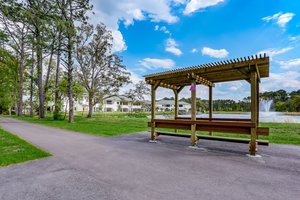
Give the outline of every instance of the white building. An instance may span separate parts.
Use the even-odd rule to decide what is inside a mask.
[[[133,100],[128,98],[124,96],[115,96],[106,99],[100,104],[101,103],[96,104],[93,108],[94,113],[95,112],[121,112],[144,111],[150,111],[151,109],[151,102],[149,101],[145,101],[144,104],[147,105],[143,108],[140,104],[135,103]],[[175,109],[175,101],[173,100],[160,100],[156,101],[156,109],[159,111],[171,111]],[[80,112],[84,111],[88,111],[88,103],[87,99],[83,99],[74,103],[74,110]],[[185,113],[189,112],[191,108],[190,104],[179,100],[178,105],[179,109],[179,113]]]
[[[127,112],[138,111],[142,109],[142,106],[134,103],[132,100],[126,97],[122,96],[116,96],[112,97],[105,99],[103,103],[103,107],[101,110],[105,112],[115,112],[117,111],[122,112]]]
[[[96,104],[93,108],[93,111],[96,112],[128,112],[137,111],[142,109],[142,106],[137,104],[138,103],[134,103],[134,101],[124,96],[115,96],[106,99],[101,103]],[[74,110],[77,111],[88,111],[89,107],[88,108],[88,103],[87,99],[83,99],[83,100],[75,102],[74,103]]]
[[[173,100],[158,100],[160,101],[156,101],[156,109],[158,109],[158,111],[170,111],[175,109],[175,101]],[[189,112],[189,111],[191,108],[191,104],[181,101],[178,102],[178,105],[179,109],[178,107],[179,114],[180,112],[185,113]]]

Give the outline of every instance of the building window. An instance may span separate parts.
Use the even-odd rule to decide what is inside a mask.
[[[122,102],[122,105],[128,105],[128,102]]]
[[[181,104],[179,104],[179,107],[183,107],[183,105]]]
[[[108,100],[107,99],[106,104],[110,104],[109,105],[113,104],[112,101],[113,100]]]
[[[112,112],[112,108],[106,108],[107,113],[108,112]]]
[[[167,104],[166,107],[170,107],[170,104]]]

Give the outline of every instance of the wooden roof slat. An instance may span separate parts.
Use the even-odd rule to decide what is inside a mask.
[[[153,85],[155,81],[159,80],[163,83],[167,83],[166,87],[175,87],[184,86],[190,84],[190,80],[187,78],[187,74],[193,73],[200,77],[198,81],[207,85],[208,81],[212,83],[225,81],[244,80],[249,80],[248,76],[250,72],[250,67],[257,66],[257,73],[260,73],[260,78],[269,77],[269,57],[266,56],[266,54],[258,54],[260,55],[255,55],[233,59],[226,60],[222,61],[217,61],[212,63],[208,63],[194,66],[177,69],[172,70],[148,75],[145,76],[146,82]],[[203,82],[203,78],[207,80]]]

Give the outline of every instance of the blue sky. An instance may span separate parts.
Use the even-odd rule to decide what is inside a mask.
[[[151,73],[189,66],[246,56],[266,52],[271,58],[270,78],[263,80],[261,86],[261,91],[284,89],[288,91],[300,89],[300,1],[296,0],[169,0],[121,0],[117,1],[105,0],[92,0],[96,14],[90,18],[93,23],[105,23],[112,32],[114,37],[114,51],[123,57],[124,63],[132,74],[132,78],[135,82],[143,78],[142,76]],[[213,94],[215,99],[225,98],[242,99],[250,94],[248,82],[243,81],[217,84]],[[199,86],[197,90],[197,97],[207,98],[208,88]],[[161,88],[158,97],[173,96],[172,91]],[[180,96],[185,97],[190,96],[187,87]]]

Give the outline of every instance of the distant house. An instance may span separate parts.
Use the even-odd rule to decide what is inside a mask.
[[[107,98],[101,103],[99,103],[94,106],[93,109],[94,112],[128,112],[137,111],[142,109],[142,106],[136,103],[132,100],[124,96],[115,96]],[[88,108],[88,103],[87,99],[84,98],[84,99],[80,101],[74,102],[74,110],[77,111],[88,111],[89,107]]]
[[[175,101],[173,100],[158,100],[160,101],[156,101],[156,108],[160,111],[170,111],[175,109]],[[191,108],[191,105],[188,103],[181,101],[179,101],[178,104],[179,109],[178,107],[179,112],[183,112],[184,113],[188,112]]]
[[[142,108],[142,105],[124,96],[114,96],[106,99],[100,104],[100,103],[96,104],[93,108],[94,113],[95,112],[124,112],[145,111],[151,111],[151,102],[147,100],[143,102],[144,106]],[[156,109],[159,111],[171,111],[175,109],[175,101],[173,100],[160,100],[156,101]],[[84,98],[84,99],[74,102],[74,110],[80,112],[84,111],[88,111],[88,103],[87,99]],[[187,113],[191,109],[191,105],[188,103],[179,100],[178,105],[179,109],[179,113]]]
[[[141,105],[136,104],[134,101],[126,97],[122,96],[113,96],[115,97],[111,97],[104,100],[103,105],[102,111],[107,112],[117,112],[115,111],[124,112],[129,112],[141,110]]]

